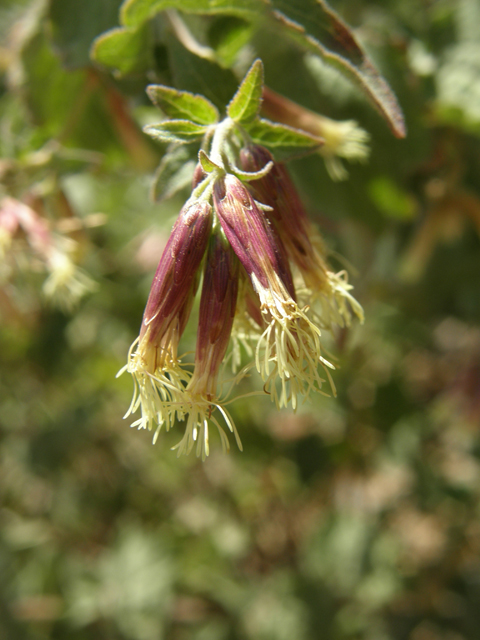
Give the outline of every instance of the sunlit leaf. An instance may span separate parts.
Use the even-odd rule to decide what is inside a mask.
[[[203,169],[207,173],[209,173],[216,169],[219,169],[218,165],[215,164],[205,152],[201,148],[198,155],[198,159]]]
[[[250,122],[256,118],[260,109],[263,85],[263,65],[260,60],[256,60],[248,72],[227,108],[227,113],[230,118],[240,123],[246,123]]]
[[[199,125],[187,120],[171,120],[153,125],[147,125],[144,129],[145,133],[154,139],[159,141],[172,143],[188,143],[202,138],[207,128]]]
[[[160,85],[150,85],[147,89],[148,94],[153,103],[161,109],[168,117],[173,118],[187,119],[199,124],[212,124],[218,121],[219,115],[218,111],[214,105],[208,100],[202,96],[185,91],[181,91]]]
[[[261,144],[272,149],[283,149],[287,148],[292,153],[310,151],[319,148],[323,143],[322,139],[308,134],[304,132],[282,124],[274,123],[264,119],[258,119],[246,127],[250,136],[256,143]]]
[[[120,15],[121,21],[124,25],[131,26],[136,26],[159,12],[168,9],[174,9],[186,12],[204,14],[226,14],[235,15],[243,17],[254,17],[263,11],[263,4],[257,0],[126,0],[121,8]]]
[[[324,0],[301,0],[294,2],[287,0],[272,0],[274,16],[290,35],[306,49],[315,53],[344,73],[359,85],[387,121],[394,134],[398,137],[405,137],[406,129],[402,111],[392,90],[360,46],[351,30]]]

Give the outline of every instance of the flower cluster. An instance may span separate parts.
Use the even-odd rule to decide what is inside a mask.
[[[78,247],[77,242],[63,234],[53,232],[45,217],[30,205],[15,198],[7,196],[0,200],[0,283],[9,279],[14,266],[33,272],[47,272],[48,276],[43,285],[43,292],[46,298],[61,309],[67,312],[71,311],[82,297],[96,288],[96,284],[75,262]],[[41,203],[36,202],[37,208],[42,211]]]
[[[221,422],[233,433],[240,449],[241,443],[233,421],[226,407],[231,388],[253,366],[263,379],[263,389],[280,408],[289,405],[294,408],[313,391],[334,390],[330,372],[335,367],[325,358],[321,344],[321,330],[350,324],[354,315],[363,320],[362,308],[353,297],[345,272],[335,273],[329,267],[321,238],[311,223],[285,167],[275,160],[266,148],[249,140],[248,136],[231,118],[225,118],[207,138],[206,150],[201,150],[190,197],[182,209],[165,248],[152,284],[139,335],[130,351],[127,364],[120,373],[127,371],[133,376],[135,388],[132,401],[126,417],[140,410],[141,416],[131,425],[155,431],[154,442],[162,428],[169,430],[178,421],[186,424],[184,436],[176,446],[178,455],[195,450],[203,459],[209,455],[209,426],[217,427],[224,450],[230,443]],[[179,345],[203,273],[194,368],[181,360]],[[231,360],[233,371],[227,392],[221,379],[226,360]],[[249,355],[251,361],[241,369],[242,353]]]

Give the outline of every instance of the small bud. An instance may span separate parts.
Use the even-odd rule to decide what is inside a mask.
[[[125,418],[140,408],[143,415],[131,425],[150,430],[157,423],[154,441],[164,424],[167,431],[172,425],[176,416],[183,417],[180,407],[185,389],[192,374],[183,369],[177,355],[179,341],[187,323],[198,283],[198,271],[207,246],[212,223],[212,208],[207,202],[196,202],[183,208],[174,226],[157,268],[144,314],[139,337],[131,347],[127,364],[118,375],[126,371],[132,374],[134,381],[134,394]]]
[[[182,331],[188,319],[186,311],[191,297],[195,294],[195,284],[197,273],[206,249],[212,222],[212,210],[210,204],[203,202],[197,202],[182,210],[173,228],[154,277],[142,322],[140,341],[148,333],[148,341],[159,346],[174,320],[181,318]]]
[[[235,313],[238,288],[238,278],[239,264],[237,258],[220,232],[211,237],[206,260],[200,307],[194,372],[185,392],[185,404],[181,411],[188,415],[185,435],[176,447],[178,455],[190,453],[196,441],[197,445],[196,453],[204,459],[209,453],[209,421],[213,421],[219,431],[224,447],[229,447],[226,435],[216,419],[212,418],[212,412],[218,407],[224,416],[228,427],[234,434],[241,449],[241,444],[233,422],[222,408],[217,393],[218,374],[228,346]]]
[[[214,187],[214,198],[215,208],[226,236],[236,254],[251,278],[253,273],[265,288],[275,279],[274,274],[279,278],[291,297],[295,297],[293,281],[285,250],[280,240],[268,221],[264,212],[260,210],[248,189],[240,180],[231,174],[218,179]]]

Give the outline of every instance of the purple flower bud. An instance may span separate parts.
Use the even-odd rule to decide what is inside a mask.
[[[207,175],[200,163],[198,162],[194,170],[193,176],[192,179],[192,191],[196,187],[204,180]]]
[[[140,335],[140,341],[148,331],[148,341],[159,346],[173,329],[178,332],[178,339],[186,326],[198,280],[198,271],[206,249],[212,222],[212,206],[205,202],[197,202],[183,208],[174,226],[156,271],[143,317]]]
[[[205,267],[200,306],[195,363],[195,370],[188,389],[194,393],[198,393],[210,400],[215,399],[219,369],[225,355],[229,343],[236,307],[238,289],[239,263],[237,258],[230,246],[223,237],[221,233],[216,233],[210,240]]]
[[[272,168],[262,179],[252,181],[250,186],[253,194],[259,200],[273,209],[267,214],[284,244],[288,254],[298,267],[303,271],[309,271],[317,261],[314,248],[311,241],[312,227],[297,191],[284,165],[275,162]],[[274,158],[267,149],[259,145],[252,145],[247,148],[242,149],[240,155],[240,162],[242,169],[252,172],[258,171]]]
[[[226,236],[236,254],[250,277],[254,275],[264,288],[269,288],[278,277],[292,298],[295,299],[295,292],[292,277],[285,250],[279,238],[247,188],[236,176],[228,174],[216,181],[214,188],[214,198],[215,208]]]

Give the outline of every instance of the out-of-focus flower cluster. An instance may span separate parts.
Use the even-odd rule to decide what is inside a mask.
[[[0,201],[0,283],[9,279],[15,269],[46,273],[47,277],[43,286],[43,291],[47,299],[59,308],[70,311],[84,295],[95,288],[95,282],[81,269],[77,266],[75,258],[77,247],[76,241],[66,235],[53,232],[49,223],[34,207],[8,195]]]
[[[289,405],[294,409],[312,392],[336,393],[330,371],[336,367],[325,357],[321,341],[322,331],[349,325],[354,317],[364,320],[362,308],[352,295],[346,271],[331,271],[322,239],[309,220],[295,187],[283,164],[277,163],[265,147],[253,143],[246,132],[229,116],[208,131],[194,176],[191,195],[183,207],[170,235],[155,275],[141,325],[140,334],[130,350],[127,364],[120,373],[127,371],[133,375],[135,390],[126,418],[140,409],[141,416],[131,425],[155,431],[154,442],[162,428],[168,430],[178,421],[186,423],[185,433],[176,447],[178,455],[192,451],[203,458],[209,455],[209,425],[216,425],[224,450],[230,446],[222,423],[233,433],[240,449],[241,442],[227,407],[234,384],[255,367],[263,380],[263,389],[280,408]],[[179,342],[186,325],[203,274],[195,359],[193,371],[180,355]],[[227,362],[234,373],[225,376]]]

